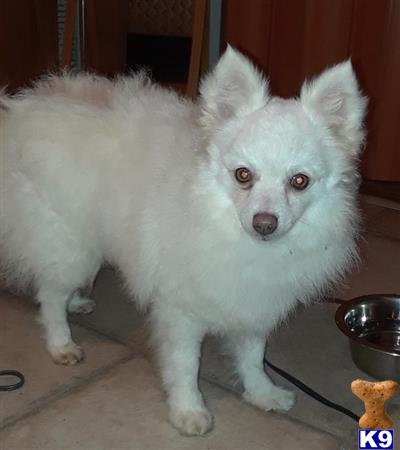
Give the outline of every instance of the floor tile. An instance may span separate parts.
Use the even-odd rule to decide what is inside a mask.
[[[215,415],[215,430],[204,437],[182,437],[167,423],[167,412],[163,395],[160,391],[158,379],[146,360],[138,358],[116,368],[100,379],[89,385],[83,386],[69,395],[54,402],[37,414],[26,418],[0,432],[0,439],[4,448],[8,450],[20,450],[24,448],[46,450],[71,449],[78,450],[179,450],[183,449],[200,450],[281,450],[331,450],[340,448],[338,442],[327,434],[317,431],[277,414],[261,412],[243,402],[230,393],[205,383],[202,387],[211,409]]]
[[[132,351],[129,347],[118,344],[96,333],[75,325],[72,330],[74,338],[84,349],[86,353],[85,361],[74,367],[65,367],[54,364],[46,352],[41,328],[35,319],[38,308],[3,292],[0,296],[0,316],[1,320],[0,343],[0,370],[9,369],[18,370],[24,374],[26,381],[25,385],[20,389],[12,392],[0,392],[0,427],[35,409],[42,407],[53,397],[81,383],[132,355]]]

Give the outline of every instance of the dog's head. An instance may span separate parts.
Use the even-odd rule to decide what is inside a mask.
[[[344,62],[327,70],[314,80],[303,85],[299,98],[286,100],[269,95],[267,82],[260,73],[243,55],[228,47],[213,72],[203,80],[201,87],[202,124],[206,137],[211,169],[218,182],[218,188],[234,206],[243,229],[257,239],[274,239],[283,235],[301,222],[305,223],[320,214],[328,214],[326,207],[337,192],[353,192],[357,179],[357,161],[363,138],[362,124],[367,101],[361,94],[350,62]],[[326,209],[317,210],[322,201]],[[328,213],[333,216],[340,212],[333,210]]]

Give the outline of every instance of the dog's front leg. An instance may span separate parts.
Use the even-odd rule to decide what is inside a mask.
[[[266,411],[273,410],[288,411],[293,405],[295,400],[294,393],[288,390],[275,386],[267,375],[264,370],[263,360],[265,347],[265,338],[262,336],[250,336],[241,334],[233,336],[229,339],[233,354],[237,371],[241,378],[244,388],[243,398],[250,403]]]
[[[184,435],[202,435],[209,431],[213,424],[213,419],[206,407],[201,393],[198,387],[198,377],[201,347],[204,332],[198,324],[194,323],[178,313],[172,315],[170,309],[168,312],[160,311],[153,313],[153,320],[155,344],[159,351],[162,379],[167,393],[170,419],[171,423]]]

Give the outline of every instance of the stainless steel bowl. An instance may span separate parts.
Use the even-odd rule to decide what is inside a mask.
[[[388,379],[400,381],[400,295],[390,294],[391,295],[378,294],[358,297],[342,303],[336,312],[336,323],[338,327],[349,339],[351,352],[353,360],[360,369],[375,378],[383,380]]]

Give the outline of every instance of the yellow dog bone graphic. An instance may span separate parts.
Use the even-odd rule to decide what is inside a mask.
[[[365,414],[360,418],[359,423],[360,428],[379,429],[388,429],[392,428],[393,424],[392,420],[385,410],[385,404],[388,399],[395,395],[400,385],[394,381],[389,380],[380,382],[370,382],[358,379],[352,382],[351,387],[352,392],[364,402],[365,406]]]

